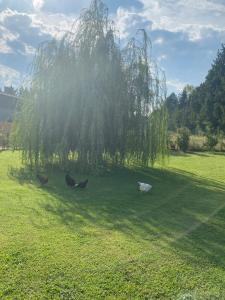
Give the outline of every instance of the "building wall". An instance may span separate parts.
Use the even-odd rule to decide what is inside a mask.
[[[17,102],[17,97],[3,93],[0,92],[0,122],[11,121],[12,121],[16,106]]]

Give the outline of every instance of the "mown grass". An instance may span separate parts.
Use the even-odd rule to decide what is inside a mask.
[[[18,157],[18,153],[2,152],[0,158],[0,299],[188,299],[210,299],[214,297],[225,300],[225,155],[202,153],[172,156],[166,167],[151,169],[133,168],[114,170],[102,176],[90,176],[88,189],[78,191],[67,188],[64,182],[64,175],[61,171],[49,170],[49,185],[41,189],[34,178],[26,169],[22,169]],[[137,179],[153,184],[152,192],[143,195],[137,191],[136,184]],[[79,174],[73,174],[78,179],[83,179]]]

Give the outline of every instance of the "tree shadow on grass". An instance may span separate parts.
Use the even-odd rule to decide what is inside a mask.
[[[55,197],[54,203],[50,200],[40,204],[43,209],[56,217],[65,225],[76,232],[82,232],[82,234],[89,234],[86,228],[91,228],[98,234],[98,230],[106,230],[110,232],[120,232],[133,239],[154,243],[162,247],[166,247],[192,262],[204,264],[205,260],[224,268],[225,264],[225,183],[211,181],[198,177],[193,174],[178,170],[138,169],[124,169],[116,171],[103,177],[91,177],[88,189],[84,190],[73,190],[67,189],[61,179],[62,175],[56,174],[52,181],[51,190],[46,191]],[[138,180],[151,183],[153,187],[150,193],[144,194],[138,192],[136,184]]]
[[[196,176],[191,173],[175,169],[166,170],[142,168],[114,170],[104,176],[90,176],[88,189],[82,190],[70,189],[65,184],[63,172],[54,170],[49,174],[49,186],[38,192],[44,194],[38,204],[40,208],[39,213],[42,211],[51,215],[51,220],[56,220],[66,226],[72,231],[83,235],[96,234],[96,238],[102,234],[102,230],[109,233],[118,232],[133,240],[141,242],[152,243],[160,247],[165,247],[192,263],[203,264],[207,261],[221,268],[225,268],[225,183],[212,181]],[[153,189],[148,193],[144,194],[137,191],[137,181],[147,182],[153,185]],[[54,227],[56,221],[45,223],[43,229],[49,226]],[[39,216],[36,216],[34,226],[41,228],[42,224],[38,224]],[[72,174],[78,181],[84,178],[76,174]],[[18,174],[18,181],[21,176]],[[23,182],[27,179],[26,175]]]
[[[210,155],[208,152],[204,151],[201,152],[197,151],[199,152],[193,151],[192,151],[187,152],[191,155],[193,155],[207,158],[211,156]]]
[[[171,155],[177,157],[175,156],[182,157],[189,157],[193,155],[208,158],[206,157],[210,157],[210,154],[209,153],[205,151],[200,151],[202,152],[198,151],[199,152],[193,151],[189,151],[185,152],[179,151],[173,151],[172,150]],[[214,154],[213,152],[212,154]]]
[[[35,176],[31,169],[27,167],[18,168],[14,167],[10,167],[8,170],[8,177],[12,179],[16,179],[20,184],[29,183],[33,183],[35,179]]]
[[[214,155],[221,156],[225,156],[225,151],[219,151],[221,152],[215,151],[211,153]]]

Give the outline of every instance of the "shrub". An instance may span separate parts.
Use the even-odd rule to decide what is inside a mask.
[[[217,147],[219,151],[224,151],[225,149],[225,132],[220,131],[219,133],[218,131],[218,142]]]
[[[172,151],[176,151],[177,149],[176,139],[176,135],[173,133],[169,133],[167,137],[167,148]]]
[[[176,140],[179,150],[180,150],[184,152],[186,152],[187,151],[189,147],[190,137],[190,132],[188,128],[184,127],[182,129],[181,127],[178,131],[177,142]]]
[[[214,150],[215,147],[218,143],[218,137],[212,134],[208,133],[206,136],[206,145],[207,149],[211,151]]]

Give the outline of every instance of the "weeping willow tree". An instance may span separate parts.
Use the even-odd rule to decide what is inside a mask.
[[[114,25],[109,19],[107,7],[100,0],[94,0],[88,10],[83,11],[76,24],[74,31],[67,34],[59,41],[54,40],[40,46],[33,62],[29,88],[22,96],[21,105],[14,126],[16,134],[15,144],[23,149],[23,159],[30,164],[37,166],[55,162],[59,162],[65,165],[71,160],[76,160],[82,170],[96,169],[107,161],[117,164],[123,164],[130,159],[144,165],[152,164],[160,157],[164,157],[166,152],[166,113],[163,107],[166,89],[164,76],[151,57],[151,45],[145,30],[139,30],[134,38],[122,50],[117,40]]]

